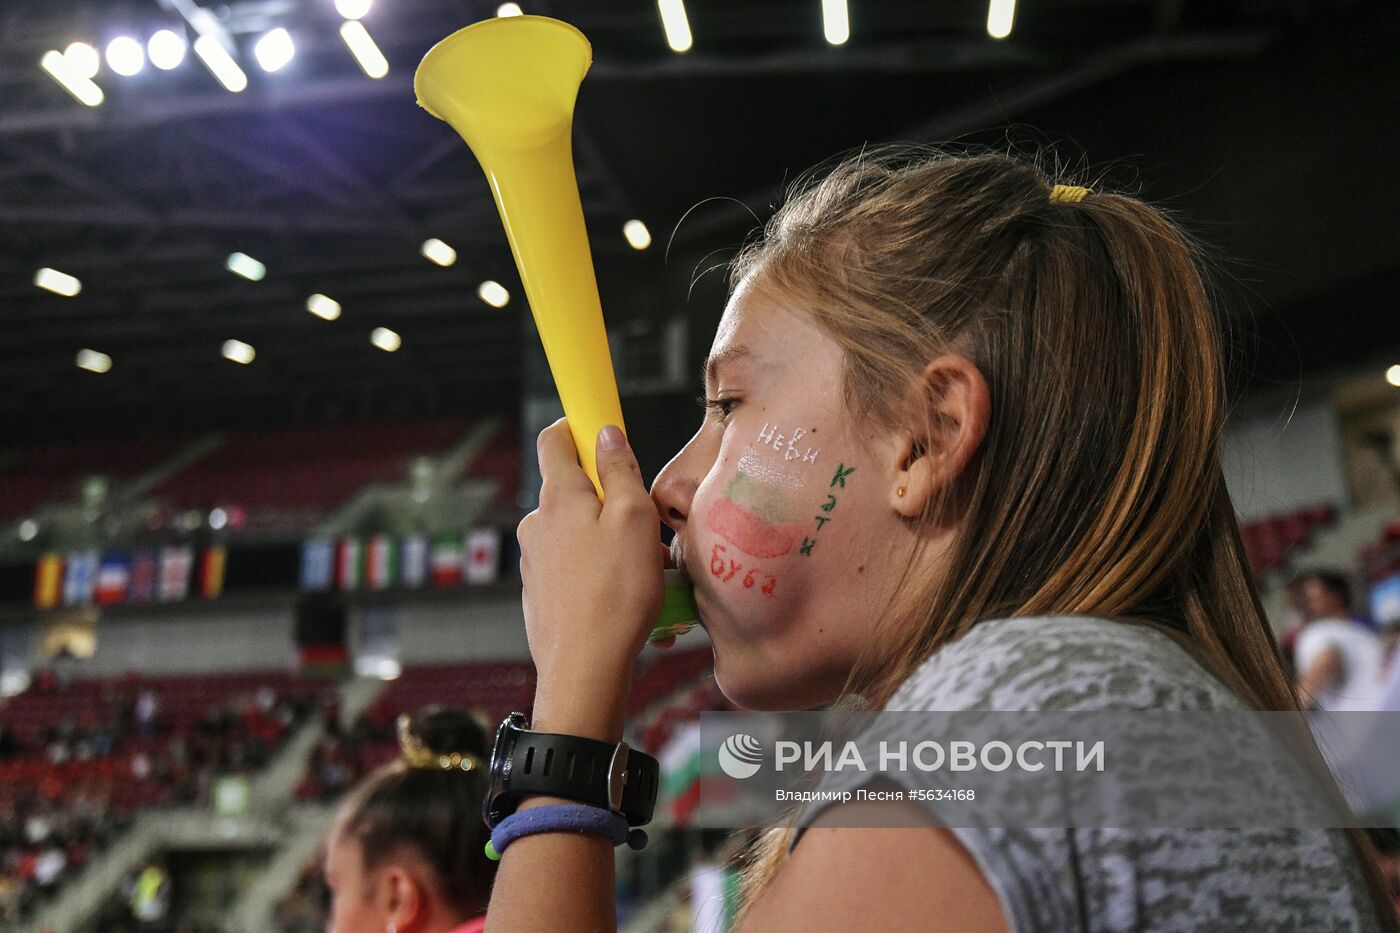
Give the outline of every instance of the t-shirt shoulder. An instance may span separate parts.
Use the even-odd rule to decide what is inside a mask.
[[[986,620],[975,625],[966,635],[940,649],[917,668],[891,697],[886,709],[940,711],[983,710],[1009,711],[1190,710],[1243,709],[1241,701],[1168,635],[1146,625],[1078,614]]]

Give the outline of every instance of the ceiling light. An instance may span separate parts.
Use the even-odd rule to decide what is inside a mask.
[[[233,338],[224,342],[222,349],[223,357],[234,362],[247,365],[255,359],[255,351],[253,347],[245,342]]]
[[[91,80],[99,73],[101,59],[96,49],[91,45],[85,42],[73,42],[63,51],[64,58],[73,74]]]
[[[227,257],[225,265],[228,271],[254,282],[260,281],[266,276],[266,268],[263,263],[242,252],[234,252]]]
[[[623,234],[629,245],[636,250],[644,250],[648,248],[652,241],[650,233],[644,222],[638,219],[633,219],[626,222],[623,227]]]
[[[1400,387],[1400,363],[1389,367],[1386,372],[1386,379],[1389,384],[1396,387]]]
[[[370,341],[376,347],[387,352],[393,352],[399,349],[402,343],[400,335],[391,329],[377,326],[371,334]]]
[[[333,321],[340,317],[342,310],[340,303],[323,294],[316,293],[309,296],[306,303],[306,309],[314,315],[328,321]]]
[[[348,20],[339,27],[342,38],[362,69],[369,77],[377,79],[383,78],[389,71],[388,62],[362,23],[357,20]]]
[[[152,35],[147,44],[147,54],[153,66],[161,70],[172,70],[181,64],[186,54],[187,46],[185,38],[169,29],[162,29]]]
[[[834,46],[842,45],[849,39],[850,33],[848,12],[846,0],[822,0],[823,30],[827,42]]]
[[[505,307],[509,301],[509,293],[502,285],[492,280],[486,280],[478,287],[478,295],[482,301],[491,306],[497,308]]]
[[[441,240],[436,238],[430,238],[423,243],[420,250],[423,256],[436,264],[445,267],[453,265],[457,258],[457,253],[452,247]]]
[[[348,20],[359,20],[369,13],[373,0],[336,0],[335,6],[340,15]]]
[[[145,52],[141,42],[129,36],[120,36],[115,38],[107,45],[105,55],[108,65],[114,73],[126,77],[134,76],[143,69],[145,62]]]
[[[40,61],[40,66],[77,100],[90,107],[96,107],[104,101],[104,92],[89,78],[75,72],[63,53],[51,49],[43,55]]]
[[[54,293],[67,297],[75,297],[81,290],[81,283],[79,279],[73,276],[48,267],[43,267],[36,271],[33,281],[36,286]]]
[[[279,27],[265,34],[255,43],[253,53],[260,67],[267,73],[277,72],[291,62],[295,55],[295,45],[289,32],[284,28]]]
[[[657,0],[666,40],[670,48],[678,54],[690,49],[692,45],[692,38],[684,6],[683,0]]]
[[[522,15],[523,11],[519,5],[515,3],[503,3],[497,8],[497,17],[509,17]]]
[[[987,32],[992,38],[1003,39],[1009,36],[1013,27],[1015,7],[1015,0],[990,0],[987,21]]]
[[[77,353],[76,364],[79,368],[87,371],[100,374],[108,372],[112,367],[112,359],[108,354],[89,349],[82,349]]]
[[[213,35],[202,35],[195,40],[193,47],[195,53],[224,88],[233,93],[242,92],[247,86],[247,78],[242,69],[218,40]]]
[[[228,515],[226,510],[220,507],[216,507],[210,511],[208,518],[208,524],[211,529],[216,531],[221,530],[228,524]]]
[[[25,519],[20,524],[18,531],[19,536],[21,540],[26,542],[31,541],[37,536],[39,529],[37,522],[31,519]]]

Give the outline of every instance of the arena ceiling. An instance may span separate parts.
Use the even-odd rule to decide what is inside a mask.
[[[79,104],[37,65],[47,50],[180,26],[192,0],[5,0],[0,5],[0,432],[31,435],[514,406],[521,374],[523,302],[490,198],[473,158],[451,130],[414,107],[410,76],[425,50],[455,28],[496,13],[496,0],[377,0],[364,22],[391,64],[383,80],[368,79],[344,47],[333,0],[202,0],[242,49],[249,88],[228,93],[192,55],[176,70],[97,76],[106,100],[94,109]],[[694,47],[683,55],[669,51],[651,0],[523,3],[524,8],[575,22],[594,42],[594,65],[580,95],[575,143],[578,174],[607,309],[640,285],[655,302],[683,302],[694,262],[713,248],[737,244],[796,172],[865,143],[962,140],[1029,151],[1045,144],[1181,211],[1220,255],[1234,312],[1257,325],[1259,352],[1248,363],[1258,379],[1288,381],[1395,347],[1400,277],[1400,190],[1392,171],[1400,140],[1400,7],[1355,0],[1020,0],[1014,33],[1000,43],[986,36],[986,0],[850,0],[851,41],[837,48],[823,41],[819,0],[688,0]],[[266,75],[250,60],[251,41],[277,25],[290,30],[298,52],[288,68]],[[40,266],[79,276],[82,293],[65,299],[34,287]],[[263,260],[269,272],[256,284],[229,274],[224,259],[236,250]],[[450,242],[460,257],[450,269],[428,264],[418,249],[429,236]],[[644,219],[656,242],[643,253],[628,248],[620,229],[629,218]],[[517,297],[499,311],[476,297],[480,281],[498,279]],[[304,310],[310,293],[335,297],[344,313],[331,323]],[[74,365],[84,347],[110,355],[113,368],[101,376]],[[255,362],[237,366],[219,355],[228,338],[255,346]],[[382,325],[403,335],[398,353],[373,348],[368,334]]]

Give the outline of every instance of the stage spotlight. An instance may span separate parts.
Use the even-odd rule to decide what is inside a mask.
[[[650,246],[652,239],[648,229],[642,220],[633,219],[626,222],[623,227],[623,235],[631,247],[636,250],[645,250]]]
[[[503,308],[508,304],[510,295],[507,290],[497,282],[490,280],[486,280],[479,285],[478,295],[484,303],[496,308]]]
[[[289,32],[284,28],[279,27],[267,33],[258,40],[254,46],[254,55],[263,71],[270,73],[278,71],[291,62],[295,55],[295,45]]]
[[[178,67],[184,59],[187,49],[186,41],[182,36],[169,29],[162,29],[152,35],[147,44],[147,55],[152,65],[158,69],[168,71]]]
[[[692,37],[685,10],[683,0],[657,0],[666,40],[670,48],[677,53],[688,51],[692,46]]]
[[[100,106],[104,99],[104,92],[90,79],[74,72],[71,65],[63,54],[55,50],[50,50],[43,55],[40,61],[40,66],[77,100],[87,106],[92,107]]]
[[[826,41],[833,46],[838,46],[847,42],[850,36],[848,9],[846,0],[822,0],[823,28]]]
[[[112,40],[106,47],[105,55],[108,65],[114,73],[126,77],[134,76],[143,69],[145,62],[145,52],[140,42],[130,36],[120,36]]]
[[[342,310],[340,303],[323,294],[316,293],[309,296],[306,303],[306,309],[314,315],[328,321],[334,321],[340,317]]]
[[[89,349],[81,349],[77,355],[76,364],[79,368],[91,372],[100,374],[108,372],[112,367],[112,358],[107,354]]]
[[[1009,36],[1013,27],[1015,8],[1015,0],[990,0],[987,22],[987,32],[992,38],[1003,39]]]
[[[223,357],[233,362],[246,365],[252,362],[255,358],[255,349],[247,343],[236,339],[231,339],[224,342],[221,350]]]
[[[1389,384],[1396,387],[1400,387],[1400,364],[1389,366],[1386,372],[1386,379]]]
[[[338,13],[347,20],[359,20],[369,13],[372,5],[372,0],[336,0],[335,5]]]
[[[96,77],[100,69],[100,57],[96,49],[91,45],[85,42],[73,42],[65,50],[63,54],[72,74],[90,80]]]
[[[202,35],[195,40],[193,47],[195,53],[226,90],[233,93],[241,92],[246,88],[248,83],[246,75],[242,69],[218,40],[211,35]]]
[[[36,271],[33,281],[36,286],[65,297],[73,297],[79,294],[82,286],[80,280],[76,277],[48,267],[43,267]]]
[[[503,3],[497,8],[497,17],[506,17],[523,15],[523,10],[517,3]]]
[[[364,72],[371,78],[378,79],[385,77],[389,70],[388,62],[363,24],[357,20],[349,20],[341,24],[340,32],[343,40]]]
[[[254,282],[260,281],[265,277],[266,268],[263,263],[242,252],[234,252],[227,257],[225,265],[228,271]]]
[[[31,519],[25,519],[20,524],[18,531],[19,536],[21,540],[26,542],[31,541],[38,535],[39,528],[38,523]]]
[[[448,267],[454,264],[457,258],[457,253],[452,247],[441,240],[436,238],[432,238],[425,241],[421,247],[421,254],[430,261],[443,267]]]
[[[387,352],[394,352],[399,349],[402,343],[400,335],[391,329],[383,327],[376,327],[371,334],[370,342],[378,348]]]

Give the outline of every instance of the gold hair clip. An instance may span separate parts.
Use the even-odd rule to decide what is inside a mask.
[[[1048,196],[1051,203],[1080,203],[1093,191],[1086,187],[1056,184]]]
[[[404,714],[399,716],[397,722],[398,740],[402,759],[409,768],[422,769],[471,772],[481,770],[484,766],[483,760],[475,754],[454,752],[446,754],[438,754],[423,746],[422,741],[411,733],[411,716]]]

